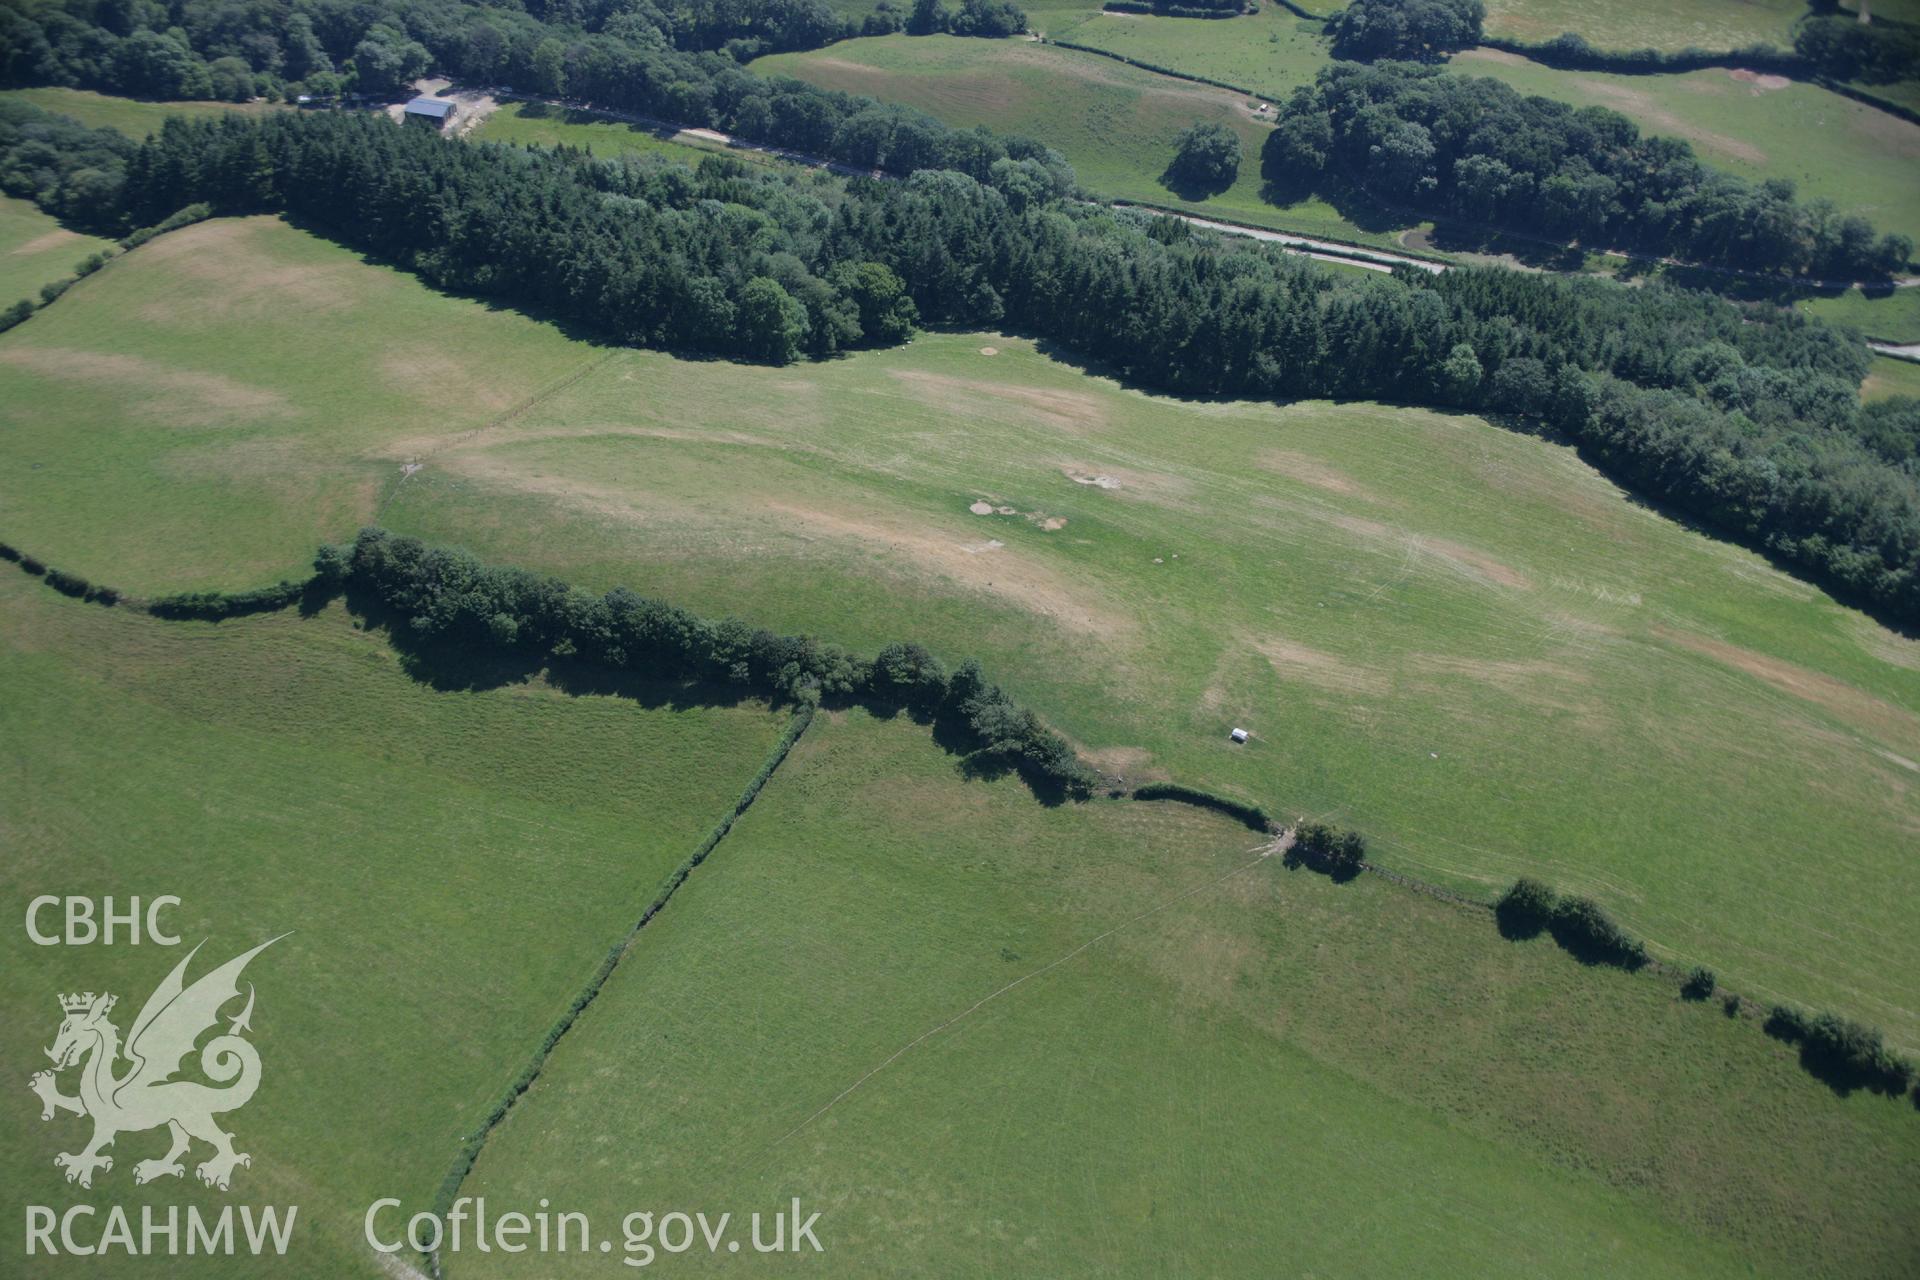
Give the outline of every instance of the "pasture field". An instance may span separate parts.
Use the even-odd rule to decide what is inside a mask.
[[[51,1157],[84,1144],[89,1126],[68,1115],[43,1124],[25,1085],[61,1019],[56,992],[113,990],[121,1031],[189,945],[208,939],[192,977],[273,935],[293,931],[247,968],[258,997],[252,1025],[263,1066],[260,1093],[225,1121],[254,1163],[236,1172],[234,1201],[299,1206],[295,1248],[273,1274],[326,1278],[379,1273],[360,1235],[361,1213],[380,1195],[427,1205],[459,1146],[671,870],[731,805],[785,726],[763,704],[703,705],[692,691],[636,686],[619,695],[567,696],[539,680],[441,692],[412,677],[381,634],[356,629],[338,604],[304,620],[294,612],[216,624],[166,622],[68,600],[9,565],[0,577],[0,801],[7,853],[0,870],[12,924],[5,939],[7,1039],[0,1062],[11,1096],[0,1134],[0,1179],[23,1204],[97,1203],[218,1206],[230,1197],[194,1181],[134,1186],[134,1163],[164,1153],[166,1133],[122,1134],[90,1194],[65,1185]],[[19,919],[32,895],[133,893],[181,897],[169,918],[183,947],[44,948],[28,944]],[[29,1261],[34,1277],[102,1274],[100,1258]],[[196,1261],[192,1274],[259,1275],[253,1260]],[[21,1258],[23,1221],[11,1212],[0,1226],[0,1251]]]
[[[1920,127],[1810,83],[1760,80],[1720,67],[1681,74],[1627,75],[1556,70],[1504,52],[1483,48],[1456,55],[1451,66],[1460,73],[1499,79],[1519,91],[1582,106],[1601,105],[1633,119],[1643,132],[1686,139],[1704,163],[1753,181],[1782,177],[1794,181],[1801,198],[1827,197],[1844,212],[1864,215],[1880,229],[1920,239]]]
[[[1568,32],[1579,34],[1598,49],[1628,51],[1648,48],[1675,53],[1690,46],[1717,52],[1765,43],[1785,51],[1792,49],[1792,26],[1808,9],[1803,0],[1679,0],[1657,5],[1635,0],[1488,0],[1485,30],[1488,36],[1539,43]]]
[[[1862,398],[1866,401],[1903,396],[1920,398],[1920,363],[1888,356],[1877,356],[1862,387]]]
[[[1135,15],[1095,11],[1060,29],[1042,27],[1050,38],[1069,40],[1182,72],[1235,84],[1277,98],[1310,81],[1331,60],[1319,26],[1270,3],[1254,14],[1227,20]]]
[[[538,146],[568,145],[601,157],[625,155],[656,155],[695,165],[705,153],[727,154],[751,163],[772,164],[781,163],[767,154],[741,148],[730,148],[683,131],[666,136],[666,131],[624,122],[595,112],[555,108],[539,103],[506,103],[493,113],[470,135],[474,140]]]
[[[521,316],[439,296],[406,276],[266,218],[208,222],[156,239],[75,286],[63,300],[9,333],[0,366],[0,409],[7,451],[21,462],[0,479],[6,537],[30,549],[45,545],[99,581],[185,589],[238,588],[301,573],[314,545],[373,518],[398,466],[369,452],[397,435],[476,429],[602,354]]]
[[[799,1201],[820,1214],[817,1268],[838,1275],[1033,1275],[1215,1274],[1567,1276],[1896,1275],[1920,1246],[1911,1181],[1920,1168],[1911,1107],[1876,1096],[1835,1097],[1756,1030],[1651,979],[1586,971],[1546,943],[1505,943],[1485,917],[1367,878],[1344,887],[1259,857],[1247,830],[1181,807],[1108,801],[1048,810],[1012,781],[966,782],[915,725],[851,713],[820,718],[730,837],[637,940],[621,969],[490,1143],[464,1190],[499,1206],[546,1198],[588,1212],[602,1237],[631,1209],[677,1206],[746,1215]],[[452,1278],[598,1275],[602,1258],[465,1254],[450,1262]],[[661,1261],[694,1273],[753,1274],[770,1260],[696,1251]]]
[[[213,116],[235,112],[252,113],[286,108],[279,104],[194,101],[156,102],[102,94],[89,90],[61,87],[37,87],[11,90],[0,93],[0,98],[24,101],[48,111],[68,115],[93,128],[112,128],[137,139],[158,131],[168,115]]]
[[[1394,235],[1408,224],[1362,228],[1316,196],[1277,206],[1263,198],[1259,154],[1269,128],[1253,114],[1258,103],[1241,94],[1160,75],[1095,55],[1026,41],[991,41],[943,36],[890,36],[848,41],[813,51],[772,55],[751,64],[762,75],[789,75],[821,86],[917,107],[955,127],[980,125],[1037,139],[1059,150],[1073,166],[1082,184],[1099,195],[1160,205],[1249,224],[1383,247],[1399,247]],[[1161,181],[1181,129],[1202,121],[1224,123],[1240,135],[1243,153],[1238,179],[1230,189],[1202,200],[1185,199]],[[1196,20],[1217,28],[1235,21]]]
[[[1892,342],[1920,342],[1920,288],[1908,287],[1868,295],[1856,289],[1839,294],[1809,298],[1796,304],[1803,310],[1830,322],[1850,325],[1868,336]]]
[[[299,572],[311,545],[370,520],[603,588],[618,584],[868,651],[905,637],[955,661],[969,655],[1130,783],[1164,776],[1359,827],[1384,864],[1486,895],[1526,872],[1596,896],[1669,959],[1710,964],[1748,996],[1834,1007],[1880,1025],[1908,1051],[1920,1046],[1909,982],[1920,945],[1903,916],[1920,872],[1907,853],[1920,826],[1920,648],[1764,563],[1632,503],[1568,449],[1468,417],[1373,405],[1184,402],[1133,392],[998,334],[929,334],[902,348],[779,370],[583,346],[519,316],[444,296],[268,219],[244,219],[164,236],[0,340],[0,478],[7,537],[86,577],[139,592],[254,582]],[[228,305],[237,277],[291,281],[298,265],[335,306]],[[395,379],[393,357],[430,329],[443,363],[429,386]],[[1244,749],[1225,741],[1235,724],[1255,735]]]
[[[0,195],[0,308],[11,306],[16,299],[29,298],[37,302],[41,286],[71,276],[77,263],[91,254],[112,245],[110,241],[68,230],[28,201]]]

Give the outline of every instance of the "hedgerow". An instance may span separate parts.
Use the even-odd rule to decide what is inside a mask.
[[[1611,965],[1628,969],[1636,969],[1646,964],[1649,958],[1643,944],[1624,931],[1597,903],[1582,897],[1562,897],[1557,905],[1548,927],[1561,947],[1584,962]]]
[[[412,642],[580,661],[660,678],[725,684],[777,699],[860,701],[951,725],[965,736],[973,764],[1015,770],[1034,787],[1075,797],[1087,795],[1098,778],[1057,734],[985,677],[976,661],[950,671],[921,645],[891,644],[869,661],[808,635],[779,635],[734,619],[709,619],[620,587],[601,595],[571,587],[557,578],[483,564],[469,553],[368,527],[350,547],[322,547],[315,559],[317,580],[369,593],[395,615],[395,633]]]
[[[1503,934],[1510,938],[1528,938],[1536,936],[1547,928],[1558,902],[1557,891],[1537,880],[1524,877],[1515,881],[1494,905],[1496,920]]]
[[[1904,1093],[1915,1074],[1915,1065],[1888,1049],[1879,1030],[1830,1012],[1810,1014],[1788,1005],[1775,1005],[1766,1020],[1765,1030],[1775,1038],[1800,1045],[1802,1064],[1815,1075],[1841,1089],[1863,1087],[1892,1095]]]
[[[609,949],[589,979],[560,1017],[548,1028],[531,1057],[501,1093],[476,1130],[465,1138],[435,1197],[433,1212],[444,1219],[491,1133],[538,1078],[555,1046],[601,991],[638,933],[659,913],[692,872],[705,861],[755,799],[811,723],[816,710],[813,701],[802,701],[782,736],[731,809],[683,862],[670,873],[633,926]]]
[[[1328,875],[1336,881],[1346,881],[1358,876],[1365,867],[1366,840],[1359,833],[1349,830],[1342,831],[1323,822],[1302,822],[1295,829],[1294,842],[1285,858],[1289,865],[1303,865]]]
[[[312,586],[312,580],[295,581],[283,580],[276,585],[239,592],[202,592],[182,593],[158,598],[148,603],[147,610],[156,616],[175,620],[193,619],[214,621],[251,614],[276,611],[296,603]]]
[[[1547,930],[1563,949],[1584,962],[1637,970],[1650,960],[1643,944],[1620,928],[1598,904],[1584,897],[1563,896],[1540,881],[1524,877],[1516,881],[1494,905],[1494,913],[1502,934],[1512,939],[1529,938]]]
[[[1276,828],[1274,821],[1261,806],[1240,801],[1196,788],[1174,783],[1152,783],[1137,788],[1131,793],[1135,800],[1171,800],[1214,810],[1230,817],[1256,831],[1269,834]]]

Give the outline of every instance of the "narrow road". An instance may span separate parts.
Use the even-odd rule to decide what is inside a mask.
[[[1321,261],[1387,273],[1402,265],[1435,274],[1449,270],[1446,264],[1394,252],[1215,220],[1117,199],[1099,203],[1147,209],[1206,230],[1254,239]],[[579,101],[525,98],[516,95],[514,100],[535,101],[561,109],[583,111],[740,150],[768,155],[845,175],[892,179],[892,175],[876,169],[865,169],[786,148],[750,142],[712,128],[686,126],[653,117],[599,107]],[[1920,344],[1892,344],[1868,340],[1868,344],[1876,353],[1920,362]],[[1895,287],[1920,286],[1920,276],[1896,279]],[[1746,276],[1753,274],[1729,268],[1707,268],[1724,274]],[[1842,287],[1841,282],[1802,281],[1820,287]],[[1665,259],[1644,259],[1684,265]]]
[[[1445,264],[1395,253],[1214,220],[1160,209],[1152,206],[1134,206],[1148,209],[1204,229],[1274,244],[1322,261],[1358,266],[1385,272],[1402,265],[1437,274],[1448,269]],[[1129,202],[1115,201],[1115,205],[1126,206]]]

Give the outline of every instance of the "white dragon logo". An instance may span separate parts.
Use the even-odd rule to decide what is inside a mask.
[[[46,1051],[55,1068],[33,1075],[29,1087],[42,1100],[44,1121],[59,1111],[92,1117],[95,1127],[91,1141],[79,1152],[54,1156],[69,1181],[90,1189],[95,1170],[111,1171],[113,1160],[101,1152],[120,1134],[168,1126],[172,1146],[163,1158],[138,1161],[134,1171],[136,1184],[185,1173],[180,1160],[196,1138],[215,1147],[213,1156],[195,1168],[201,1182],[227,1191],[235,1166],[250,1166],[251,1157],[234,1149],[231,1137],[214,1122],[214,1116],[239,1109],[253,1097],[261,1077],[258,1051],[240,1035],[249,1028],[255,996],[249,983],[245,1008],[230,1020],[228,1031],[209,1040],[199,1053],[200,1071],[223,1088],[173,1078],[201,1035],[218,1023],[220,1009],[239,995],[238,978],[247,963],[279,937],[245,952],[185,987],[184,974],[199,945],[187,954],[145,1002],[127,1037],[123,1055],[132,1065],[122,1076],[114,1073],[122,1052],[119,1030],[107,1018],[118,997],[90,992],[60,997],[64,1018],[53,1046]],[[55,1075],[83,1061],[77,1097],[59,1093]]]

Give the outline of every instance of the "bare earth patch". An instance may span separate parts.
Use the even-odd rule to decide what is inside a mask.
[[[295,410],[280,393],[215,374],[176,369],[136,356],[58,348],[13,347],[0,354],[0,362],[41,376],[76,385],[109,388],[128,397],[131,405],[163,424],[180,427],[228,427],[293,416]]]
[[[1602,81],[1571,80],[1567,82],[1591,98],[1622,108],[1629,108],[1660,131],[1681,136],[1701,145],[1753,164],[1764,164],[1768,158],[1765,151],[1748,141],[1704,128],[1685,116],[1663,107],[1650,95],[1642,91]],[[1781,81],[1781,88],[1789,82]]]
[[[1379,522],[1351,516],[1334,516],[1331,522],[1339,527],[1367,538],[1397,543],[1416,553],[1438,558],[1476,578],[1507,588],[1528,588],[1532,585],[1525,576],[1483,552],[1449,540],[1426,537],[1390,527]]]
[[[1018,549],[948,532],[910,516],[854,509],[831,509],[778,498],[739,509],[725,508],[659,489],[642,489],[599,483],[574,474],[550,474],[529,468],[525,460],[487,451],[455,450],[440,456],[435,465],[492,487],[543,497],[596,518],[655,531],[665,539],[689,536],[710,549],[723,536],[728,543],[754,542],[754,555],[782,554],[767,547],[769,533],[800,545],[828,542],[868,556],[861,568],[882,567],[907,583],[938,590],[944,585],[981,594],[1046,619],[1077,635],[1112,641],[1132,636],[1140,626],[1136,616],[1105,601],[1084,576],[1072,579]]]
[[[216,219],[190,226],[153,240],[140,251],[147,264],[166,264],[197,286],[188,313],[212,319],[258,315],[282,317],[290,311],[313,314],[342,311],[364,300],[369,274],[355,262],[292,263],[281,260],[273,251],[270,237],[282,224],[270,217]],[[144,307],[143,314],[156,321],[177,320],[182,313],[178,298]]]
[[[55,228],[22,244],[9,252],[9,256],[25,256],[55,249],[61,245],[80,238],[78,234],[64,229]]]
[[[1266,658],[1281,677],[1343,694],[1379,695],[1386,693],[1390,682],[1383,673],[1278,637],[1263,637],[1250,640],[1251,646]]]
[[[1076,431],[1104,426],[1107,422],[1106,410],[1097,397],[1081,392],[1035,388],[912,370],[891,370],[891,376],[915,390],[923,398],[941,408],[962,416],[990,415],[1001,420]]]
[[[490,380],[484,371],[442,349],[433,340],[420,340],[397,346],[381,355],[379,363],[383,379],[396,389],[432,405],[459,404],[472,406],[489,413],[500,413],[514,405],[517,391]]]
[[[1856,615],[1850,625],[1856,639],[1866,652],[1883,662],[1910,670],[1920,670],[1920,641],[1902,636],[1863,616]]]
[[[1789,78],[1773,74],[1765,74],[1746,69],[1733,69],[1728,72],[1731,79],[1751,85],[1756,92],[1776,91],[1789,87],[1792,82]]]
[[[1128,615],[1097,600],[1083,582],[1075,583],[1050,568],[1003,547],[991,555],[979,555],[981,547],[908,523],[775,501],[761,508],[794,531],[883,549],[960,586],[982,591],[1050,619],[1066,629],[1108,639],[1132,634],[1138,624]]]
[[[1288,450],[1270,450],[1261,454],[1257,461],[1262,468],[1326,491],[1343,495],[1360,496],[1370,501],[1378,501],[1373,495],[1336,469],[1308,455]]]
[[[1075,743],[1077,753],[1091,765],[1104,773],[1119,776],[1132,781],[1146,781],[1153,770],[1153,756],[1147,749],[1134,746],[1115,746],[1094,750]]]
[[[1183,505],[1176,500],[1188,498],[1194,489],[1193,482],[1185,477],[1163,472],[1062,460],[1057,463],[1063,475],[1077,484],[1131,499],[1143,499],[1163,505]]]
[[[1697,633],[1659,627],[1652,634],[1745,673],[1795,697],[1821,707],[1856,728],[1905,743],[1920,743],[1920,717],[1833,677],[1801,667],[1796,664]]]

